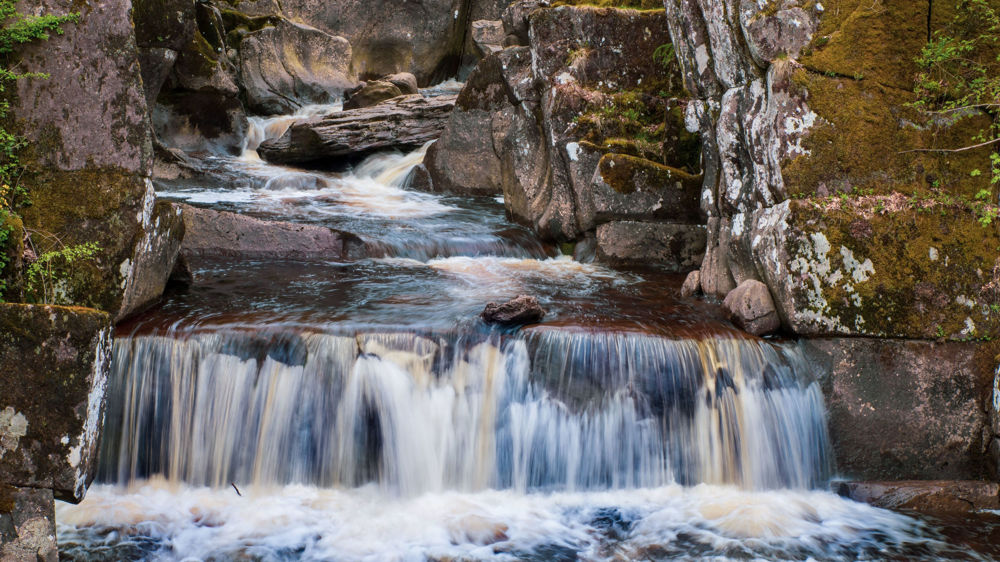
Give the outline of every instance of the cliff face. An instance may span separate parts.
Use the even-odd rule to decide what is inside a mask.
[[[745,279],[757,279],[768,283],[786,328],[798,334],[827,334],[966,338],[991,334],[998,326],[992,311],[997,225],[981,225],[966,204],[988,181],[968,175],[970,169],[989,169],[989,148],[950,154],[914,150],[964,146],[989,118],[973,112],[954,124],[928,125],[912,107],[915,61],[931,30],[954,16],[952,2],[854,1],[826,5],[812,1],[667,0],[665,6],[687,89],[697,98],[686,109],[689,129],[701,132],[705,175],[700,205],[708,217],[708,246],[700,277],[704,292],[721,298]],[[937,187],[942,196],[922,195]]]

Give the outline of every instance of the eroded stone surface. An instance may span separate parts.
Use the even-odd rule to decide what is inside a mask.
[[[973,481],[926,481],[847,482],[835,483],[833,489],[840,495],[878,507],[897,510],[902,509],[934,514],[949,513],[964,513],[1000,509],[1000,484],[995,482]]]
[[[43,489],[10,487],[0,482],[0,560],[7,562],[57,562],[59,557],[57,548],[53,494],[51,490]]]
[[[30,305],[2,304],[0,310],[0,400],[0,482],[19,487],[50,488],[57,498],[73,502],[80,501],[95,473],[97,444],[103,419],[105,392],[110,365],[111,335],[110,319],[106,313],[89,309]]]

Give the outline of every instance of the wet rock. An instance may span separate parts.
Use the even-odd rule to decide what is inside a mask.
[[[439,136],[455,103],[455,96],[444,96],[429,98],[415,95],[402,97],[367,108],[340,112],[321,119],[299,121],[292,125],[282,137],[263,143],[257,151],[263,159],[275,163],[306,163],[322,160],[328,165],[331,159],[353,157],[381,150],[394,149],[415,149]]]
[[[466,34],[471,3],[466,0],[424,0],[420,2],[374,2],[362,0],[282,0],[280,4],[285,16],[347,39],[352,47],[352,68],[363,78],[401,72],[412,72],[422,85],[433,84],[454,76],[459,68]]]
[[[266,221],[235,213],[215,211],[180,204],[184,221],[185,234],[181,251],[187,260],[210,256],[258,258],[295,259],[319,258],[333,260],[348,260],[359,259],[368,255],[367,245],[355,235],[323,227],[276,221]]]
[[[263,114],[290,114],[303,105],[329,103],[340,98],[342,92],[356,84],[350,77],[351,47],[347,40],[303,24],[280,20],[277,24],[245,35],[240,45],[239,66],[241,80],[249,110]]]
[[[34,305],[2,304],[0,308],[0,422],[0,482],[11,486],[51,489],[56,498],[75,503],[81,500],[95,474],[98,442],[103,421],[106,385],[110,367],[112,330],[109,315],[90,309]]]
[[[842,482],[836,483],[832,486],[835,492],[842,496],[883,508],[897,510],[912,510],[929,514],[964,513],[1000,509],[1000,484],[995,482],[939,480],[933,481]]]
[[[652,222],[626,221],[615,221],[598,226],[596,232],[598,249],[597,256],[599,262],[615,265],[644,265],[655,264],[660,265],[671,271],[687,272],[699,267],[704,253],[705,243],[705,230],[703,226]]]
[[[801,345],[814,365],[828,409],[828,424],[838,473],[847,478],[862,480],[973,480],[994,478],[982,440],[987,422],[983,400],[992,376],[991,368],[983,369],[979,346],[973,343],[945,343],[866,338],[806,339]]]
[[[746,280],[739,285],[726,296],[723,304],[728,312],[730,319],[739,327],[749,333],[760,336],[777,331],[782,326],[768,287],[764,283],[754,280]]]
[[[526,46],[529,42],[529,17],[532,12],[540,7],[547,6],[549,2],[542,0],[516,0],[509,4],[502,14],[501,19],[506,35],[514,37],[510,45],[517,45]]]
[[[401,94],[406,95],[415,94],[419,93],[418,84],[415,76],[412,73],[404,72],[384,76],[380,80],[388,82],[394,85],[400,90]]]
[[[701,281],[701,274],[700,270],[694,270],[688,274],[681,288],[681,296],[687,298],[702,294]]]
[[[403,93],[397,85],[389,81],[376,80],[367,82],[358,89],[347,92],[349,95],[344,105],[345,110],[364,108],[373,106],[381,102],[403,95]]]
[[[487,304],[481,316],[484,322],[491,324],[508,325],[534,324],[542,320],[546,312],[534,297],[526,295],[521,295],[513,299],[501,304],[491,302]]]
[[[503,43],[505,38],[505,34],[502,22],[497,20],[480,20],[472,22],[472,38],[478,53],[481,58],[485,58],[487,56],[503,49]]]
[[[158,202],[154,209],[150,228],[144,231],[133,263],[128,266],[136,272],[127,279],[122,309],[115,321],[140,311],[152,304],[160,298],[174,269],[184,235],[184,224],[179,207],[166,202]]]
[[[0,482],[0,558],[6,562],[57,562],[59,558],[56,537],[53,491],[45,489],[9,487]]]

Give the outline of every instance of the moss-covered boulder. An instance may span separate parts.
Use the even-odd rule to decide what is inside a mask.
[[[786,327],[799,334],[833,334],[932,339],[939,338],[967,340],[1000,336],[1000,228],[975,206],[963,202],[896,195],[889,196],[839,197],[792,201],[748,215],[735,216],[729,250],[732,256],[751,255],[753,263],[744,267],[744,276],[760,275],[771,288]]]
[[[105,313],[91,309],[11,304],[2,304],[0,308],[0,454],[0,483],[20,487],[45,488],[53,490],[57,499],[73,502],[81,501],[96,469],[97,446],[103,420],[105,388],[110,367],[111,335],[110,317]]]

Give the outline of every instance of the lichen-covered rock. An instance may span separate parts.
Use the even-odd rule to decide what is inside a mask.
[[[616,221],[599,225],[596,230],[597,246],[597,257],[600,262],[616,265],[643,265],[658,264],[671,271],[687,272],[699,267],[704,253],[705,243],[705,231],[703,226],[652,222],[624,221]]]
[[[331,260],[345,261],[367,257],[371,254],[365,242],[353,234],[318,226],[298,224],[280,221],[266,221],[235,213],[216,211],[184,205],[177,205],[182,210],[185,232],[181,253],[187,261],[208,256],[215,257],[302,259],[320,258]]]
[[[143,232],[141,241],[137,246],[134,262],[127,267],[135,272],[127,278],[122,312],[117,320],[146,308],[160,298],[174,269],[184,235],[184,222],[179,208],[169,203],[161,201],[155,205],[149,228]]]
[[[885,311],[889,326],[842,326],[826,317],[820,320],[803,320],[803,299],[788,294],[809,291],[785,278],[769,278],[775,262],[789,257],[766,257],[751,223],[783,213],[780,207],[789,197],[823,197],[840,193],[912,194],[937,188],[969,199],[986,186],[983,178],[968,172],[988,169],[988,149],[941,154],[925,150],[965,146],[989,119],[973,110],[952,119],[929,120],[912,106],[916,59],[931,30],[953,16],[954,3],[918,3],[893,0],[875,3],[848,0],[833,7],[821,2],[786,0],[775,2],[759,0],[664,0],[677,60],[684,71],[686,89],[701,100],[687,104],[687,130],[701,132],[703,173],[702,208],[709,216],[707,253],[702,267],[702,284],[708,294],[720,297],[746,279],[762,280],[770,286],[787,327],[802,333],[857,333],[928,337],[940,327],[948,336],[967,337],[971,330],[954,309],[912,326],[915,317]],[[926,285],[913,294],[917,282],[903,281],[899,292],[884,302],[900,302],[927,297]],[[956,285],[951,292],[939,284],[939,298],[952,302],[974,298],[964,294],[968,287]],[[968,320],[979,325],[983,320],[979,301]],[[801,232],[780,234],[788,242]],[[848,223],[867,217],[843,218]],[[845,301],[842,294],[829,303]],[[862,323],[875,319],[870,313]]]
[[[620,154],[606,154],[601,156],[590,189],[580,197],[588,196],[592,199],[595,224],[615,220],[657,220],[693,224],[702,223],[698,202],[702,178],[681,170],[636,157]]]
[[[290,114],[303,105],[329,103],[355,84],[350,76],[351,46],[345,38],[335,36],[306,25],[280,20],[277,24],[245,35],[240,43],[239,56],[240,79],[245,93],[248,110],[263,114]]]
[[[53,492],[47,489],[9,487],[0,481],[0,558],[6,562],[57,562],[59,558],[56,534]]]
[[[977,356],[980,346],[973,343],[944,343],[857,338],[804,340],[803,349],[814,361],[828,409],[828,422],[838,473],[849,479],[872,480],[944,479],[971,480],[994,477],[987,461],[982,438],[986,420],[982,400],[991,373]]]
[[[781,327],[781,321],[768,288],[764,283],[754,280],[746,280],[733,289],[725,298],[723,305],[728,312],[731,321],[743,330],[754,335],[761,336],[775,332]]]
[[[328,166],[332,159],[353,157],[381,150],[398,149],[417,149],[440,135],[454,106],[455,96],[423,97],[419,95],[398,97],[370,107],[334,113],[323,118],[297,121],[280,137],[263,143],[257,151],[266,161],[278,163],[308,163],[322,160]]]
[[[742,277],[757,272],[771,289],[786,326],[800,334],[874,335],[888,337],[969,339],[996,335],[1000,322],[997,288],[1000,284],[996,250],[1000,243],[997,224],[981,225],[975,212],[960,204],[950,204],[895,195],[847,199],[835,198],[793,201],[733,219],[730,254],[752,257]]]
[[[95,473],[98,441],[103,419],[106,383],[110,367],[111,327],[108,314],[90,309],[31,305],[1,304],[0,309],[0,445],[0,482],[19,487],[47,488],[53,490],[57,499],[74,502],[81,501]]]

